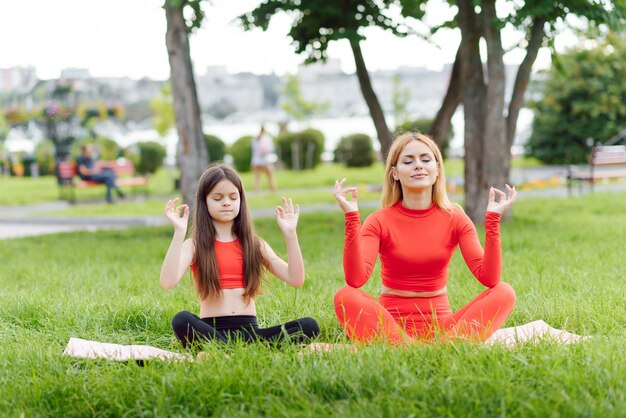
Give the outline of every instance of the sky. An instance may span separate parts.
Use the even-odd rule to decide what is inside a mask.
[[[162,0],[0,0],[0,68],[19,66],[34,66],[40,79],[57,78],[63,68],[87,68],[94,77],[128,77],[136,79],[144,77],[160,80],[169,78],[169,67],[165,42],[166,23]],[[275,73],[279,75],[296,72],[304,57],[295,54],[288,34],[291,19],[286,15],[276,16],[267,31],[255,30],[246,33],[233,19],[256,6],[260,0],[213,0],[212,5],[205,5],[206,17],[203,27],[190,36],[192,62],[196,75],[203,75],[208,66],[225,66],[230,73],[249,72],[260,74]],[[364,32],[368,39],[361,45],[369,71],[390,70],[403,66],[439,69],[445,64],[453,62],[460,37],[459,32],[448,30],[434,37],[435,46],[415,36],[400,39],[380,29],[369,28]],[[340,60],[342,68],[347,73],[354,73],[353,58],[347,41],[337,41],[329,45],[329,58]],[[442,1],[432,0],[429,4],[427,19],[432,24],[454,14]],[[521,35],[508,31],[502,35],[505,48],[519,41]],[[506,64],[519,64],[524,55],[518,51],[505,55]],[[541,50],[536,67],[548,67],[550,62],[549,53]]]

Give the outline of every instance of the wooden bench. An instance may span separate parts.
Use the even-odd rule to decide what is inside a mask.
[[[589,159],[589,165],[584,167],[572,166],[568,167],[567,177],[568,193],[571,195],[574,182],[578,182],[580,191],[582,192],[582,184],[586,182],[590,185],[590,190],[593,191],[593,187],[597,180],[606,179],[611,179],[626,178],[626,145],[601,145],[593,147]]]
[[[64,161],[57,164],[57,176],[60,189],[60,198],[75,203],[76,199],[75,190],[79,189],[97,187],[107,187],[104,183],[80,179],[78,175],[76,162],[68,162]],[[119,159],[116,161],[95,161],[94,168],[98,171],[108,168],[114,171],[116,175],[116,184],[120,187],[138,187],[147,195],[148,178],[144,176],[137,176],[132,161],[125,159]]]

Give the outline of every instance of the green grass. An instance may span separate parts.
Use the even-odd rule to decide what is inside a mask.
[[[206,348],[211,357],[203,363],[148,362],[141,368],[137,364],[67,358],[60,355],[70,336],[122,344],[145,344],[182,352],[171,331],[169,321],[178,310],[197,311],[197,301],[188,279],[170,292],[158,287],[159,268],[172,234],[169,228],[142,228],[123,231],[83,232],[0,241],[0,259],[4,260],[0,276],[0,416],[335,416],[561,416],[618,417],[625,411],[626,358],[623,347],[626,343],[626,267],[622,254],[626,223],[626,194],[599,193],[567,199],[524,199],[517,202],[513,221],[503,225],[503,278],[516,289],[518,302],[505,327],[540,319],[557,328],[594,336],[590,341],[563,347],[547,341],[508,349],[465,343],[392,348],[381,345],[362,348],[356,355],[345,351],[297,356],[298,346],[277,350],[257,345],[222,348],[209,343]],[[301,215],[299,234],[306,264],[307,280],[303,289],[293,289],[272,278],[256,304],[262,327],[305,316],[317,318],[322,330],[320,341],[346,342],[332,311],[332,295],[343,284],[341,264],[343,220],[339,212]],[[450,268],[449,294],[454,310],[459,308],[482,290],[456,253]],[[256,231],[284,256],[284,244],[273,219],[258,219]],[[376,295],[380,286],[377,271],[364,290]]]

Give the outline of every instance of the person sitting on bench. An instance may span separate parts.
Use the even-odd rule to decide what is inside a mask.
[[[125,195],[116,184],[116,175],[114,171],[107,167],[101,170],[95,170],[95,161],[92,155],[92,144],[86,144],[81,147],[81,155],[76,159],[77,167],[77,173],[82,180],[106,184],[106,201],[109,203],[113,203],[112,194],[112,190],[115,190],[119,198],[124,198]]]

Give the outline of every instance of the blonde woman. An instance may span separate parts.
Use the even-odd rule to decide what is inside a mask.
[[[339,290],[335,296],[335,310],[340,323],[347,335],[353,340],[368,342],[377,337],[396,343],[436,339],[465,338],[485,340],[503,324],[512,311],[515,303],[515,294],[511,286],[501,281],[501,255],[499,223],[503,212],[512,205],[516,198],[516,190],[506,185],[506,193],[491,187],[485,220],[485,249],[481,245],[474,225],[459,205],[450,202],[446,193],[444,168],[440,150],[430,138],[420,133],[405,133],[393,142],[388,155],[382,197],[382,209],[370,215],[361,228],[356,187],[344,187],[345,179],[335,184],[334,195],[345,216],[346,224],[343,265],[347,285]],[[453,313],[447,296],[448,266],[456,247],[460,247],[465,262],[478,281],[488,288],[458,311]],[[370,277],[378,256],[381,260],[382,291],[378,301],[359,289]]]

